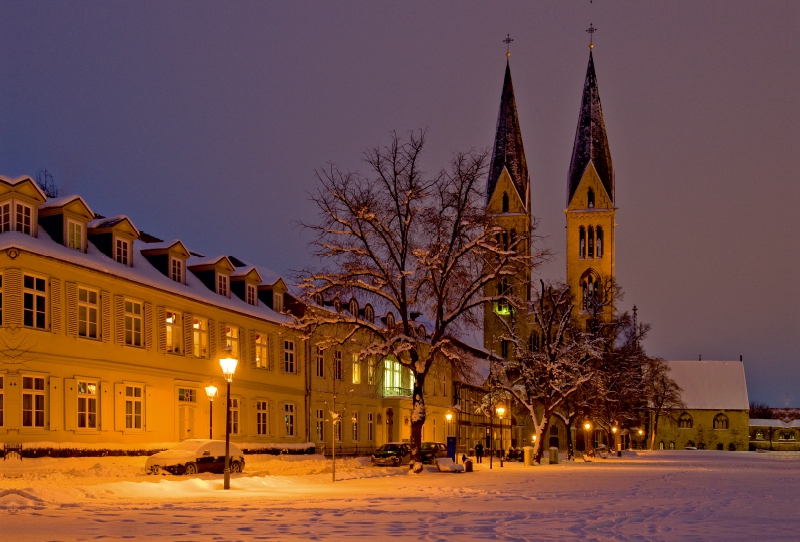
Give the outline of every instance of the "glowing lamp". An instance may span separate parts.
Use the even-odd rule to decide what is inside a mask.
[[[224,357],[220,359],[220,364],[224,377],[230,383],[234,374],[238,364],[238,360],[232,357]],[[231,352],[229,348],[226,353],[226,354],[230,355]]]
[[[584,429],[587,431],[589,431],[591,428],[591,424],[588,422],[587,421],[584,425]]]
[[[618,428],[615,426],[613,427],[612,428],[612,433],[616,434]]]
[[[448,423],[451,422],[453,416],[452,413],[448,413],[450,412],[446,413],[445,417]]]
[[[496,411],[499,417],[502,418],[505,412],[505,409],[501,406],[499,407],[497,407]]]
[[[213,401],[214,399],[217,395],[218,391],[216,387],[212,385],[210,385],[205,387],[205,390],[210,401]]]
[[[644,430],[640,429],[639,428],[638,433],[640,436],[643,435],[643,431]]]
[[[532,441],[535,442],[537,438],[537,436],[535,435],[532,436]]]

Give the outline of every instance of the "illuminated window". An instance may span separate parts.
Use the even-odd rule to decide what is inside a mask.
[[[83,225],[77,222],[68,219],[68,248],[79,251],[83,251]]]
[[[126,386],[125,391],[125,425],[126,429],[143,429],[143,391],[141,386]]]
[[[124,320],[125,328],[125,344],[129,346],[139,347],[143,347],[142,336],[142,303],[135,301],[125,300],[124,304],[125,312]]]
[[[98,292],[80,287],[78,289],[78,335],[85,338],[98,339],[98,317],[99,313],[98,302]]]
[[[352,380],[353,384],[361,384],[361,365],[360,360],[358,354],[353,354],[352,367]]]
[[[195,403],[197,399],[196,390],[194,389],[179,388],[178,393],[178,398],[179,402],[188,402]]]
[[[199,358],[208,358],[208,323],[207,319],[198,317],[193,317],[193,343],[194,357]]]
[[[284,340],[284,371],[287,373],[295,373],[295,346],[294,341],[288,340]]]
[[[165,311],[166,352],[171,353],[180,354],[182,351],[182,331],[183,333],[182,317],[180,313],[172,311]]]
[[[234,326],[229,326],[225,325],[226,348],[230,349],[232,358],[239,359],[239,328]]]
[[[259,368],[268,368],[267,336],[263,333],[255,333],[255,345],[256,367]]]

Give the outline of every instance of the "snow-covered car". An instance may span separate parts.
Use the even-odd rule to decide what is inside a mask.
[[[421,461],[424,463],[435,464],[435,460],[438,458],[442,458],[447,457],[447,447],[444,443],[438,442],[421,442]]]
[[[205,472],[218,473],[224,473],[225,455],[225,442],[219,440],[197,439],[188,439],[183,441],[174,448],[160,452],[148,457],[145,466],[145,471],[149,474],[158,474],[163,470],[175,475],[183,474],[192,475]],[[232,473],[238,473],[243,471],[245,464],[243,453],[237,445],[230,443],[230,454],[231,458],[230,469]]]
[[[411,453],[408,443],[397,442],[382,444],[372,457],[372,464],[375,466],[398,466],[402,464],[406,464],[410,463]]]

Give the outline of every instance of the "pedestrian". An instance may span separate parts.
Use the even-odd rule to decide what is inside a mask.
[[[477,462],[478,463],[482,463],[482,460],[484,448],[482,444],[478,443],[475,447],[475,451]]]

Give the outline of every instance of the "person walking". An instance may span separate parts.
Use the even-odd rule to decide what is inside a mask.
[[[475,451],[477,463],[482,463],[482,460],[484,448],[481,442],[477,443],[475,447]]]

